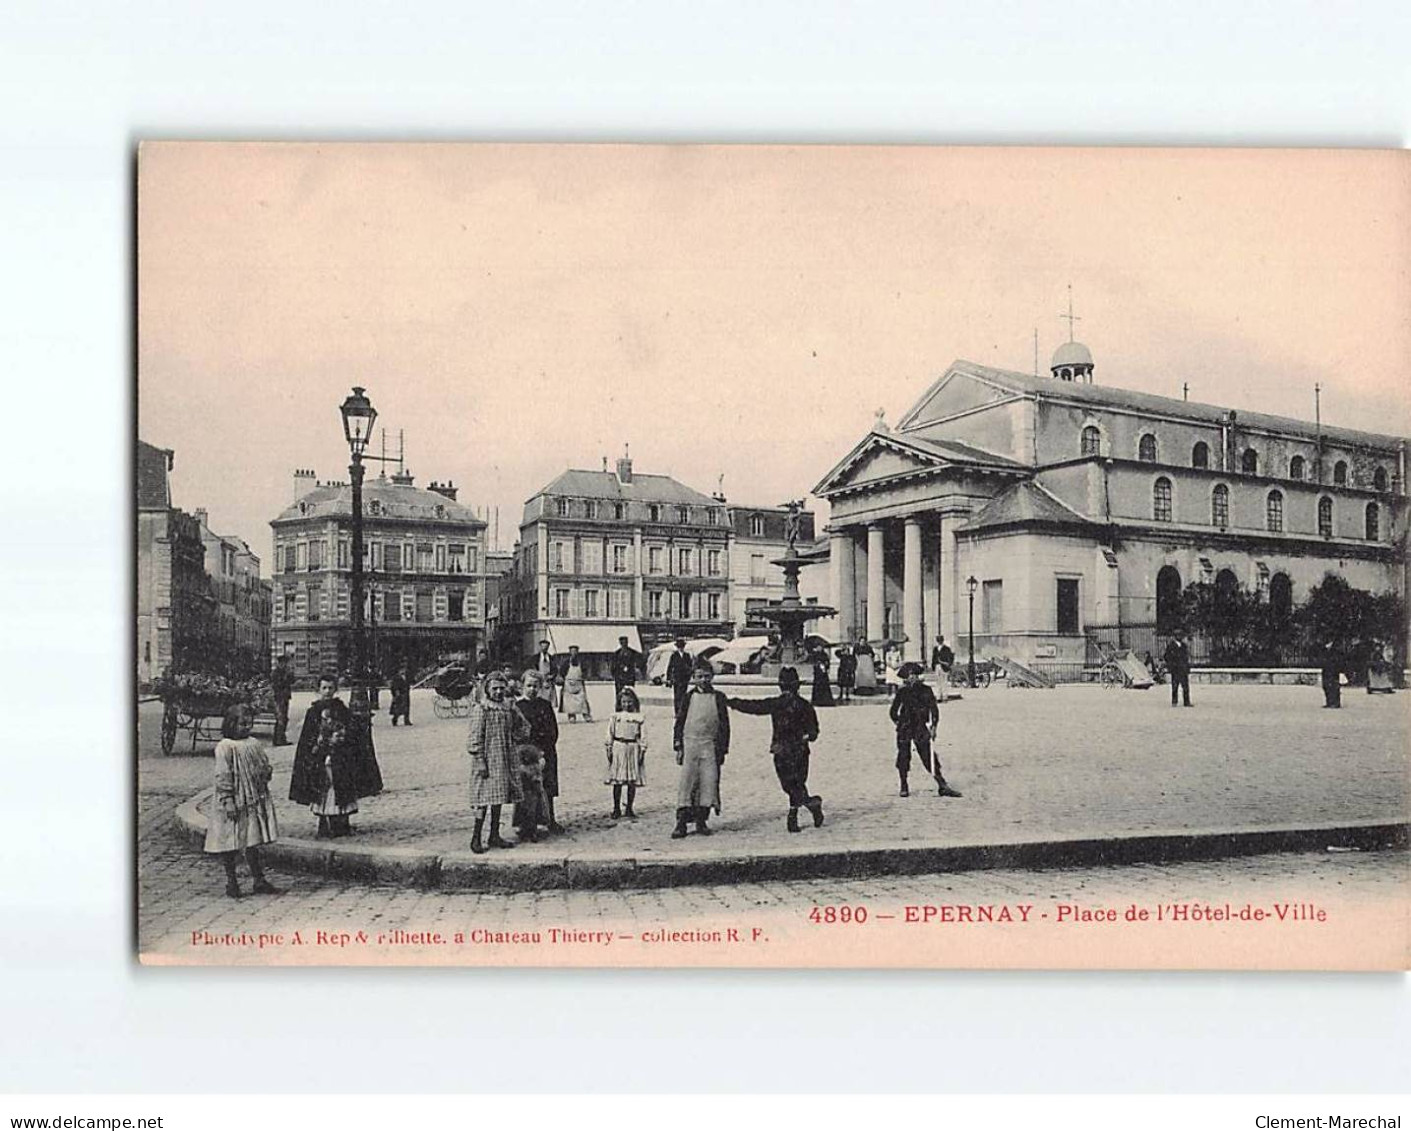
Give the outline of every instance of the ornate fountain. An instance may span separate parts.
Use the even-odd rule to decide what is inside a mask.
[[[758,615],[776,626],[779,640],[779,659],[765,665],[762,674],[776,679],[779,668],[790,666],[801,668],[806,661],[805,640],[805,626],[808,621],[835,616],[836,609],[815,604],[805,604],[800,598],[798,580],[802,568],[816,563],[803,561],[795,546],[801,531],[803,500],[792,500],[786,504],[788,511],[785,528],[786,550],[783,557],[771,561],[784,572],[784,593],[780,600],[759,611]]]

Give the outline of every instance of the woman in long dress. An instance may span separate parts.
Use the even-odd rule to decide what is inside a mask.
[[[831,661],[827,649],[819,647],[812,654],[813,678],[811,702],[814,707],[832,707],[834,703],[830,682],[830,673]]]
[[[580,656],[576,646],[571,646],[564,666],[561,707],[570,722],[577,722],[580,715],[588,722],[592,721],[591,710]]]
[[[279,891],[265,878],[257,848],[278,838],[277,818],[269,790],[272,768],[261,742],[251,736],[254,714],[249,704],[238,704],[227,710],[222,727],[223,737],[215,748],[214,788],[203,851],[221,856],[227,881],[226,894],[232,898],[241,897],[236,871],[237,859],[243,853],[254,882],[253,891],[258,894],[275,894]]]

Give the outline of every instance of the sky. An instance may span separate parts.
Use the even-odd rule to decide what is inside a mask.
[[[956,357],[1032,373],[1037,330],[1040,372],[1069,332],[1065,314],[1071,285],[1077,337],[1093,350],[1096,382],[1207,402],[1310,419],[1319,382],[1325,423],[1411,435],[1411,155],[1382,151],[1279,150],[150,143],[140,150],[138,197],[138,437],[174,451],[173,501],[185,510],[206,507],[213,529],[245,538],[271,569],[269,521],[294,499],[294,468],[345,480],[348,456],[337,407],[353,385],[365,386],[394,451],[401,430],[416,483],[454,479],[463,503],[499,511],[501,545],[512,544],[524,501],[568,467],[596,468],[629,445],[636,471],[663,473],[742,503],[773,504],[805,494],[867,432],[879,407],[895,422]]]

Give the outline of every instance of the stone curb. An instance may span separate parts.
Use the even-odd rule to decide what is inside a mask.
[[[1368,850],[1411,847],[1411,821],[1393,821],[1234,830],[1195,830],[1005,843],[882,847],[862,850],[792,851],[765,854],[653,860],[577,857],[519,862],[496,852],[481,856],[465,852],[438,854],[415,849],[283,839],[261,849],[262,858],[276,867],[335,878],[441,890],[534,891],[549,889],[642,889],[696,885],[1006,869],[1030,870],[1137,864],[1164,864],[1273,853],[1319,851],[1327,849]],[[211,795],[207,790],[176,807],[178,834],[198,848],[204,843],[206,819],[197,806]]]

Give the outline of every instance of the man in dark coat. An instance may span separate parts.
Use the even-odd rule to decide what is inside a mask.
[[[293,686],[293,677],[289,667],[287,654],[280,654],[277,658],[271,674],[271,688],[275,711],[275,722],[273,746],[285,746],[290,744],[287,734],[289,709]]]
[[[890,709],[890,716],[896,727],[896,763],[900,785],[900,796],[909,797],[909,772],[911,764],[911,747],[914,743],[922,765],[935,777],[940,797],[961,797],[961,793],[948,785],[942,773],[938,755],[933,755],[933,743],[939,718],[939,711],[935,695],[922,679],[922,669],[919,663],[907,663],[899,670],[904,682],[895,694]]]
[[[1322,688],[1325,699],[1324,707],[1337,709],[1341,707],[1341,677],[1343,665],[1342,652],[1335,641],[1329,640],[1322,647],[1320,659],[1320,671]]]
[[[793,667],[783,667],[778,676],[781,695],[764,699],[727,698],[729,708],[751,715],[768,715],[772,722],[771,752],[780,785],[790,800],[786,825],[790,834],[799,832],[798,811],[801,806],[810,810],[815,828],[825,822],[821,797],[809,794],[807,785],[810,757],[810,743],[818,738],[819,729],[816,709],[799,695],[800,677]]]
[[[937,678],[937,696],[938,702],[943,704],[948,696],[948,687],[950,674],[953,668],[955,658],[953,651],[946,642],[943,635],[938,635],[936,644],[932,651],[931,660],[931,667]]]
[[[626,636],[619,636],[619,648],[612,654],[610,668],[615,687],[614,704],[623,687],[635,686],[638,667],[636,652],[630,647]]]
[[[678,637],[675,641],[675,650],[670,654],[665,679],[666,684],[672,688],[674,714],[679,714],[683,703],[690,689],[692,666],[692,658],[686,650],[686,640]]]
[[[399,670],[392,677],[389,684],[390,694],[390,710],[391,724],[396,727],[399,716],[408,727],[412,725],[410,718],[410,684],[407,675]]]
[[[336,697],[337,679],[329,673],[320,679],[318,697],[306,713],[292,769],[289,800],[309,806],[318,819],[318,837],[339,837],[351,834],[350,816],[358,811],[358,800],[381,792],[383,785],[372,742],[371,729],[354,717],[344,702]]]
[[[1171,706],[1176,707],[1178,700],[1178,688],[1186,707],[1191,707],[1189,678],[1190,670],[1190,652],[1183,630],[1177,629],[1162,656],[1170,676],[1171,696]]]

